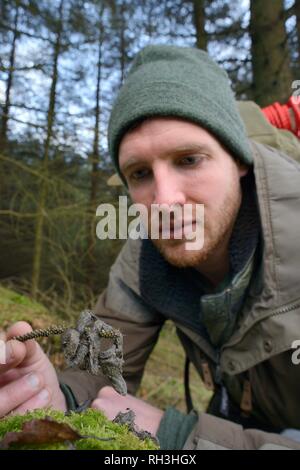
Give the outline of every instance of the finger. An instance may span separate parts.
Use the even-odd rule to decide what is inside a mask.
[[[92,402],[91,407],[92,408],[100,410],[109,420],[113,420],[119,412],[126,412],[127,408],[128,408],[128,404],[126,403],[122,404],[121,402],[120,404],[111,402],[105,399],[97,398]]]
[[[19,321],[12,325],[7,331],[7,338],[10,339],[16,336],[20,336],[28,333],[32,331],[32,328],[29,323],[23,321]],[[29,365],[35,360],[35,356],[38,350],[38,343],[34,340],[27,340],[27,341],[23,343],[19,342],[19,343],[24,345],[26,349],[26,364],[24,364],[24,366],[28,366]]]
[[[28,323],[24,322],[17,322],[8,329],[6,333],[2,332],[1,339],[6,342],[4,354],[1,355],[0,372],[0,376],[8,370],[16,366],[21,363],[28,352],[28,346],[22,343],[18,341],[10,339],[16,336],[31,331],[31,327]],[[35,346],[29,346],[32,350]]]
[[[115,390],[112,386],[103,386],[98,393],[98,398],[103,398],[107,399],[120,398],[120,395]]]
[[[109,386],[104,386],[99,391],[96,399],[92,402],[91,407],[99,410],[103,412],[108,419],[114,419],[116,413],[116,405],[118,409],[117,412],[121,410],[123,402],[125,403],[123,407],[125,412],[127,404],[127,399],[123,400],[123,398],[115,391],[113,387]]]
[[[96,398],[91,404],[91,408],[99,410],[109,419],[113,419],[114,418],[110,416],[111,414],[108,410],[106,405],[105,404],[107,405],[107,401],[106,404],[102,399]]]
[[[47,407],[51,402],[51,394],[48,389],[44,388],[40,391],[40,392],[18,407],[14,409],[11,413],[8,414],[13,415],[22,415],[29,411],[36,409],[39,409]]]
[[[33,331],[31,325],[28,323],[23,321],[19,321],[14,324],[10,327],[8,329],[6,333],[7,339],[8,340],[16,336],[20,336],[28,333],[32,331]],[[23,343],[26,346],[27,350],[27,355],[29,354],[30,355],[35,351],[35,347],[36,343],[34,340],[29,340]]]
[[[11,339],[12,337],[22,335],[32,331],[32,327],[31,326],[28,322],[22,321],[18,321],[9,327],[6,332],[7,339]]]
[[[23,376],[24,376],[24,373],[17,368],[13,368],[4,373],[0,374],[0,388],[11,382],[12,382],[18,379]]]
[[[4,416],[21,405],[27,401],[39,392],[43,387],[43,377],[39,374],[31,373],[13,382],[8,384],[0,389],[0,416]]]
[[[27,351],[25,345],[15,340],[10,340],[5,345],[4,358],[2,358],[0,365],[0,375],[11,369],[15,367],[22,362],[25,356]]]

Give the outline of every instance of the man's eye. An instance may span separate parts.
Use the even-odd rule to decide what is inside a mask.
[[[197,156],[185,156],[179,159],[179,165],[187,166],[191,166],[194,165],[198,163],[202,160],[202,158]]]
[[[147,169],[139,169],[141,170],[136,170],[131,173],[130,175],[130,179],[133,180],[139,180],[143,179],[149,175],[149,170]]]

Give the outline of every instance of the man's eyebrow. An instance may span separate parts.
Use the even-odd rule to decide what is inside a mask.
[[[186,154],[190,152],[205,152],[207,153],[212,151],[212,149],[208,146],[204,144],[188,144],[184,145],[181,145],[169,150],[163,154],[161,156],[166,157],[174,155],[182,155]],[[146,161],[141,158],[137,156],[131,156],[124,164],[120,166],[121,171],[123,172],[127,170],[132,166],[139,163],[146,163]]]
[[[140,158],[136,157],[131,157],[122,165],[120,165],[120,169],[122,173],[129,168],[134,165],[138,163],[142,163],[142,160]]]
[[[186,144],[184,145],[178,146],[173,149],[169,150],[166,155],[180,154],[183,153],[196,151],[197,152],[211,152],[212,150],[208,145],[204,144]]]

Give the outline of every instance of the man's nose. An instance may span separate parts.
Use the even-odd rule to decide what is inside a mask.
[[[186,201],[184,189],[178,176],[173,174],[169,171],[159,171],[154,175],[155,185],[154,194],[154,198],[153,203],[156,204],[179,205],[183,205]]]

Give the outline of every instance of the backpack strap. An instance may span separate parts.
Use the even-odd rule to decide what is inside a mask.
[[[184,382],[185,398],[187,413],[189,414],[194,408],[190,391],[189,380],[190,364],[190,360],[186,354],[184,370]]]

